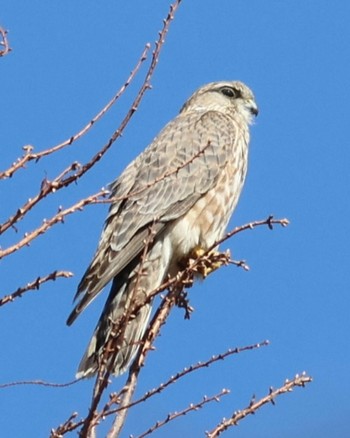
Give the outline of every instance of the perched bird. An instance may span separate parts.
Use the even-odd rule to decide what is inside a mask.
[[[231,215],[238,201],[246,175],[249,138],[249,126],[258,110],[253,93],[244,83],[236,81],[212,82],[198,89],[183,106],[178,116],[168,123],[153,141],[123,172],[110,186],[112,201],[97,250],[78,287],[75,299],[82,297],[66,321],[69,326],[107,284],[112,281],[110,293],[92,338],[79,366],[77,377],[90,377],[98,371],[105,346],[112,336],[116,336],[115,327],[133,302],[144,303],[148,294],[161,285],[168,275],[173,276],[180,270],[181,263],[198,249],[204,251],[222,237]],[[150,317],[152,302],[140,306],[121,332],[117,351],[109,365],[113,374],[118,375],[125,371],[136,354]],[[147,241],[152,227],[152,239]]]

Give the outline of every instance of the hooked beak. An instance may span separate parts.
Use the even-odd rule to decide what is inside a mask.
[[[248,102],[249,106],[248,104],[251,114],[254,114],[252,115],[257,116],[259,112],[258,106],[257,105],[253,100],[249,100]]]

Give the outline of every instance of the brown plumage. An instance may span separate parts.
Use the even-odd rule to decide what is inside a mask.
[[[147,149],[134,160],[111,186],[111,196],[120,199],[112,203],[95,256],[80,282],[75,299],[82,297],[67,320],[69,326],[85,308],[109,282],[113,281],[108,299],[87,350],[80,364],[77,376],[90,376],[97,372],[104,346],[110,340],[112,327],[129,307],[131,298],[142,303],[147,295],[161,284],[168,274],[173,276],[179,269],[179,264],[196,248],[206,249],[222,236],[240,195],[246,174],[249,137],[249,125],[258,111],[252,92],[242,82],[213,82],[198,89],[183,106],[178,116],[167,124]],[[129,365],[136,352],[147,325],[151,310],[151,303],[143,306],[124,328],[112,368],[113,373],[117,375],[123,373]],[[142,276],[138,274],[142,256],[151,224],[155,235],[151,244],[147,245],[147,254],[142,266]]]

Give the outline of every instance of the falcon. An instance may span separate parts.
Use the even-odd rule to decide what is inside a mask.
[[[104,288],[108,283],[112,282],[109,295],[91,340],[79,366],[77,377],[89,377],[98,372],[108,345],[115,345],[114,354],[108,355],[107,364],[113,374],[118,375],[124,373],[136,354],[150,318],[152,303],[147,297],[166,280],[179,272],[184,261],[199,251],[205,251],[222,237],[237,203],[246,177],[249,139],[249,126],[259,111],[252,92],[243,82],[233,81],[211,82],[201,87],[186,101],[178,115],[166,125],[153,141],[122,173],[110,186],[111,203],[96,253],[78,286],[75,300],[80,299],[66,322],[70,326],[78,316]],[[132,306],[137,310],[126,318]],[[123,325],[122,330],[115,330],[118,325]]]

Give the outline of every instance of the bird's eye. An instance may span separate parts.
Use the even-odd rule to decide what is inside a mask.
[[[228,87],[224,87],[220,89],[221,93],[230,98],[238,97],[237,96],[237,92],[232,88]]]

